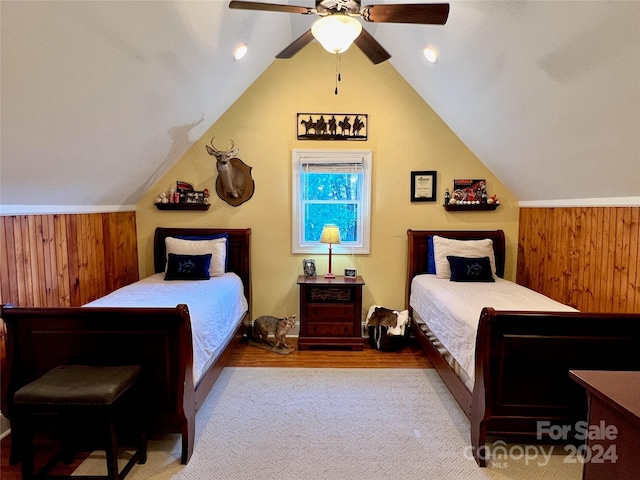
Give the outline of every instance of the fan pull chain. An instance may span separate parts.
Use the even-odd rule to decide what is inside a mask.
[[[341,63],[341,59],[340,54],[336,54],[336,84],[334,94],[338,96],[338,84],[341,80],[341,75],[340,71]]]

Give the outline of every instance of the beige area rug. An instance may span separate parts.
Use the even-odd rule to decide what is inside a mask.
[[[132,480],[203,480],[207,479],[242,480],[359,480],[395,479],[436,480],[510,480],[546,479],[580,480],[582,469],[579,463],[564,463],[572,460],[561,447],[556,446],[551,456],[547,457],[551,446],[500,445],[502,455],[492,461],[489,468],[479,468],[471,457],[469,445],[469,422],[435,371],[430,369],[358,369],[226,368],[197,416],[195,451],[189,465],[180,465],[180,438],[176,435],[152,437],[149,442],[148,463],[134,466],[127,479]],[[76,470],[75,475],[105,474],[103,452],[95,452]]]

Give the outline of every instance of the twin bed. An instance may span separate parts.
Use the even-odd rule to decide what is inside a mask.
[[[471,442],[475,459],[480,466],[485,466],[490,454],[486,446],[487,437],[523,437],[529,440],[546,439],[545,426],[567,425],[571,434],[576,434],[576,422],[586,420],[586,397],[583,389],[569,378],[569,369],[640,370],[640,314],[582,313],[504,279],[505,239],[503,231],[408,231],[408,264],[406,284],[406,305],[412,312],[412,332],[471,421]],[[492,270],[484,281],[472,281],[464,276],[477,267],[478,262],[468,261],[452,272],[458,281],[449,280],[452,273],[438,267],[452,267],[447,258],[485,259],[482,265]]]
[[[112,365],[137,364],[143,367],[142,383],[146,396],[149,432],[181,433],[182,437],[181,463],[187,464],[193,452],[195,435],[195,415],[223,369],[234,346],[241,338],[250,319],[251,284],[250,265],[250,229],[208,229],[157,228],[154,237],[154,264],[155,274],[81,307],[57,308],[35,308],[3,306],[1,315],[7,326],[7,354],[9,379],[3,379],[2,412],[11,419],[13,392],[56,366],[66,364]]]

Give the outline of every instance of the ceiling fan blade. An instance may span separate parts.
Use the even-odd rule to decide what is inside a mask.
[[[360,35],[356,39],[354,42],[362,51],[374,64],[378,64],[391,58],[391,56],[367,31],[363,28]]]
[[[293,57],[297,53],[309,43],[314,39],[311,30],[308,30],[297,39],[295,40],[288,46],[276,56],[276,58],[285,59]]]
[[[392,4],[370,5],[363,8],[361,14],[364,20],[370,22],[400,23],[429,24],[443,25],[447,22],[450,6],[445,2],[440,4]]]
[[[317,13],[316,12],[315,8],[298,6],[284,5],[273,4],[238,0],[232,0],[229,5],[229,8],[234,9],[256,10],[265,11],[270,11],[290,13],[309,14]]]

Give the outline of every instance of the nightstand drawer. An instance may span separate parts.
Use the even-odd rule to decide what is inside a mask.
[[[307,321],[322,322],[353,322],[356,306],[352,304],[337,305],[331,304],[307,304],[306,317]]]
[[[318,323],[312,322],[307,323],[308,335],[324,337],[339,336],[349,337],[354,335],[354,324],[323,322]]]
[[[329,303],[342,302],[354,302],[354,289],[350,288],[338,288],[316,287],[311,287],[306,289],[307,293],[307,303],[321,303],[325,302]]]

